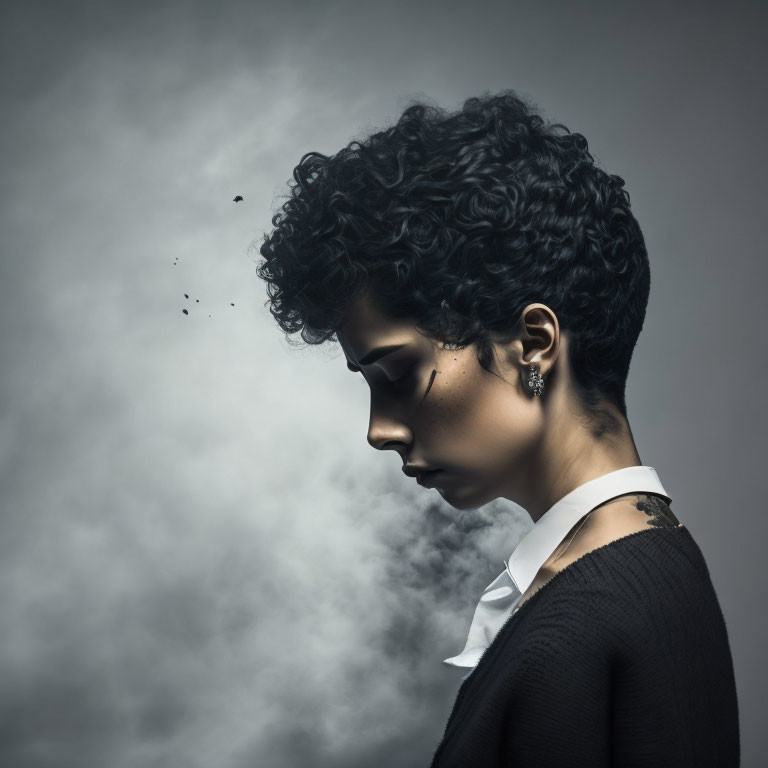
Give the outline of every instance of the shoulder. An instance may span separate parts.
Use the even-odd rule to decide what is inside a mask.
[[[680,663],[695,653],[703,659],[723,661],[729,652],[722,614],[700,550],[685,526],[666,528],[644,528],[591,551],[563,569],[528,599],[503,627],[478,667],[489,669],[512,690],[526,689],[525,680],[535,689],[544,678],[558,680],[560,685],[575,686],[574,691],[594,679],[611,680],[612,669],[649,669],[659,664],[668,672],[668,665]]]
[[[636,533],[652,529],[682,527],[664,497],[648,493],[640,493],[611,500],[600,505],[575,524],[552,554],[542,566],[520,602],[521,606],[559,573],[593,552]]]
[[[570,531],[565,541],[565,547],[559,547],[545,565],[550,577],[590,552],[634,533],[653,528],[666,528],[679,527],[680,524],[664,498],[657,495],[644,493],[625,497],[600,505],[593,510]]]
[[[702,553],[686,528],[679,524],[666,527],[645,526],[622,528],[618,537],[606,541],[594,535],[587,552],[579,552],[553,575],[522,607],[518,615],[521,630],[527,625],[524,635],[535,644],[538,633],[548,634],[548,644],[556,635],[564,641],[575,641],[580,635],[589,643],[605,647],[601,640],[635,644],[645,642],[665,623],[679,624],[681,631],[695,627],[695,618],[703,612],[712,614],[713,621],[719,606]]]
[[[501,709],[508,715],[505,724],[514,723],[514,733],[505,742],[510,764],[535,764],[512,758],[537,755],[537,765],[551,764],[574,747],[589,765],[612,764],[610,754],[590,755],[589,750],[614,743],[622,756],[636,756],[642,748],[659,756],[648,764],[682,764],[677,755],[684,745],[704,743],[699,752],[732,750],[739,737],[734,677],[726,629],[701,551],[686,527],[644,527],[592,550],[561,571],[526,603],[502,630],[502,639],[482,663],[486,671],[474,683],[489,685],[502,699]],[[725,742],[719,731],[702,725],[704,721],[724,726]],[[553,749],[551,762],[541,758],[547,749]],[[680,740],[679,733],[691,733],[690,739]],[[702,764],[693,758],[685,764]]]

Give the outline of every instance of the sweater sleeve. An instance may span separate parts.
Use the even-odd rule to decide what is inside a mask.
[[[522,669],[509,683],[512,687],[502,747],[503,757],[501,764],[508,768],[574,768],[578,766],[605,768],[612,765],[612,706],[614,671],[613,656],[588,628],[576,628],[565,625],[550,627],[546,636],[540,635],[536,643],[527,649],[527,657]]]

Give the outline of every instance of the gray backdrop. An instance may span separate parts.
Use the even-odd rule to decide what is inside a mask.
[[[10,768],[330,766],[426,766],[442,732],[461,675],[440,662],[461,649],[476,600],[531,524],[523,509],[498,501],[474,513],[459,513],[400,473],[400,459],[367,446],[367,386],[347,372],[339,347],[291,350],[264,307],[264,286],[255,273],[258,243],[303,152],[329,152],[396,119],[412,97],[454,108],[471,95],[510,87],[586,138],[599,163],[624,178],[649,248],[652,270],[651,303],[627,384],[629,415],[643,462],[655,467],[707,559],[729,629],[740,700],[744,766],[758,766],[767,748],[766,723],[764,518],[759,489],[766,462],[765,351],[765,11],[756,3],[483,2],[244,2],[3,3],[0,313],[0,764]]]

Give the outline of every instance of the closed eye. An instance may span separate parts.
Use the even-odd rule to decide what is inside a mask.
[[[409,384],[408,380],[411,378],[413,371],[409,369],[405,374],[394,380],[386,380],[388,386],[398,389],[402,389],[404,385]],[[355,380],[368,387],[369,383],[364,377],[355,377]]]
[[[392,380],[382,376],[382,386],[392,391],[407,394],[412,390],[418,377],[419,364],[412,365],[401,375],[397,378]],[[438,371],[433,370],[430,379],[423,397],[426,397],[433,384],[435,376]],[[366,386],[371,386],[371,381],[363,377],[355,378]],[[359,369],[348,366],[353,372],[358,372]]]

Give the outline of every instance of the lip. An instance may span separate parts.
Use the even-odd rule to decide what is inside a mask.
[[[410,477],[417,477],[422,474],[437,471],[430,468],[431,467],[414,465],[410,464],[406,464],[401,468],[404,474]]]
[[[434,480],[437,474],[443,471],[438,469],[420,473],[417,476],[417,483],[423,487],[428,488],[434,488],[435,486]]]

